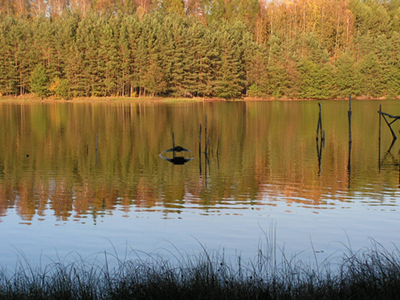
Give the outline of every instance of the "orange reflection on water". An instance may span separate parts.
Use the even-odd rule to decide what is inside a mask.
[[[220,215],[224,210],[265,209],[283,203],[288,207],[297,206],[314,210],[343,207],[344,203],[358,199],[370,199],[371,205],[395,205],[379,198],[388,182],[398,185],[398,167],[380,171],[372,157],[377,157],[376,138],[378,128],[355,117],[351,173],[348,169],[349,158],[347,132],[346,111],[341,103],[330,103],[329,114],[323,115],[326,137],[319,166],[315,140],[316,113],[318,109],[316,103],[239,103],[168,105],[119,104],[113,105],[62,104],[26,105],[15,105],[15,109],[8,109],[4,103],[0,107],[0,151],[0,217],[6,219],[8,211],[14,209],[27,225],[36,216],[42,219],[52,215],[59,221],[78,220],[89,216],[110,215],[117,209],[123,211],[125,218],[135,213],[158,211],[173,215],[186,211]],[[190,149],[194,159],[183,166],[174,166],[157,155],[171,146],[173,132],[176,142]],[[357,108],[363,109],[364,119],[375,116],[374,106],[370,103]],[[387,187],[386,196],[396,196],[395,190]],[[199,139],[200,123],[203,129],[200,144]]]

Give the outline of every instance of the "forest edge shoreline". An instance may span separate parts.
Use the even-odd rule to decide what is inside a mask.
[[[52,97],[42,98],[29,94],[13,96],[0,96],[0,103],[10,102],[25,103],[35,102],[44,103],[73,103],[84,102],[88,103],[99,102],[97,103],[106,102],[264,102],[279,101],[288,102],[295,101],[293,102],[304,101],[345,101],[350,98],[332,98],[328,99],[308,98],[272,98],[244,97],[236,99],[227,99],[215,97],[209,97],[205,98],[201,97],[155,97],[151,96],[147,97],[124,97],[120,96],[98,97],[79,97],[68,99],[63,99]],[[352,100],[369,101],[400,100],[400,97],[374,97],[352,96]]]

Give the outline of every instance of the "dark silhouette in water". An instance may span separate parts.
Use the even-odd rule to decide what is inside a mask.
[[[320,177],[321,173],[321,168],[322,154],[322,150],[324,146],[325,140],[325,131],[323,130],[322,123],[321,103],[318,103],[319,109],[319,115],[317,127],[316,143],[317,147],[318,166],[319,168],[318,174]]]
[[[185,151],[187,152],[191,152],[191,151],[183,147],[179,146],[174,146],[173,148],[166,150],[160,153],[159,156],[163,159],[168,161],[174,164],[175,165],[182,165],[194,159],[194,157],[192,158],[186,158],[182,156],[175,156],[175,152],[181,152]],[[165,152],[173,152],[173,158],[167,158],[162,155],[163,153],[167,153]]]
[[[194,157],[192,158],[177,157],[169,158],[164,157],[160,154],[159,156],[163,159],[168,161],[174,164],[175,165],[182,165],[194,159]]]
[[[164,151],[161,153],[170,152],[180,152],[184,151],[191,152],[191,151],[187,149],[180,146],[176,146],[172,148]]]

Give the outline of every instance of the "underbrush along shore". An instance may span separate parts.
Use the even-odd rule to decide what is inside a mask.
[[[396,246],[394,251],[389,251],[375,241],[372,246],[364,250],[354,251],[348,248],[346,252],[336,259],[335,268],[328,260],[313,267],[295,259],[287,259],[285,255],[279,264],[273,251],[259,250],[258,256],[253,260],[244,263],[239,255],[234,263],[226,261],[223,253],[205,250],[197,255],[177,254],[173,260],[151,255],[144,259],[123,260],[111,255],[113,263],[108,262],[107,253],[105,263],[89,263],[82,260],[67,263],[55,262],[44,267],[33,267],[27,262],[22,262],[12,271],[3,268],[0,272],[0,299],[213,299],[396,299],[400,293],[400,251]]]
[[[348,101],[349,97],[323,99],[319,98],[295,98],[257,97],[248,96],[244,95],[243,97],[235,99],[226,99],[218,97],[189,97],[179,96],[175,97],[151,96],[131,97],[123,96],[100,96],[74,97],[66,99],[58,98],[53,96],[42,98],[32,94],[28,94],[17,96],[8,96],[0,94],[0,103],[23,103],[27,104],[38,103],[116,103],[123,102],[144,103],[164,103],[162,102],[171,103],[194,102],[212,102],[239,101],[250,102],[291,101],[319,101],[323,100],[332,101]],[[355,96],[351,99],[363,101],[374,100],[398,100],[400,97],[379,97],[375,98],[373,97]]]

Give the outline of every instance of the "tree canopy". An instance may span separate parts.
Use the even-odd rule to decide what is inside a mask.
[[[283,98],[328,98],[346,97],[350,94],[366,97],[400,97],[400,0],[385,1],[377,0],[289,0],[285,1],[241,0],[67,0],[0,0],[0,95],[21,95],[27,93],[35,93],[42,97],[52,95],[63,98],[83,96],[140,96],[144,95],[237,98],[244,96]]]

